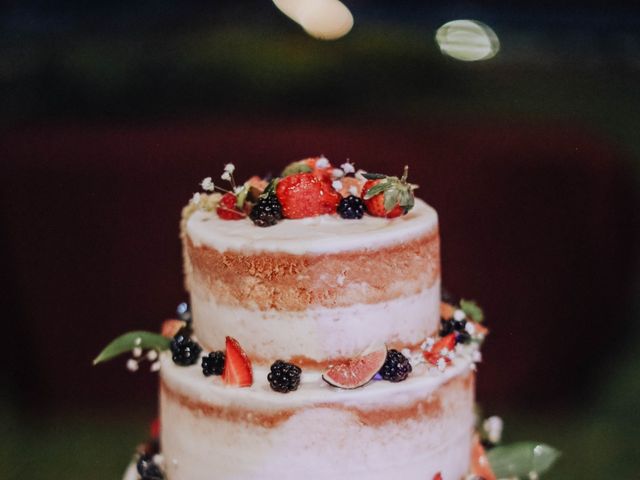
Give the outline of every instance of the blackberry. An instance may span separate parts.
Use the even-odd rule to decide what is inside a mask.
[[[181,366],[187,366],[192,365],[197,362],[200,354],[202,350],[199,344],[191,339],[189,326],[180,330],[174,337],[170,343],[170,349],[172,353],[172,358],[175,363]]]
[[[291,391],[297,390],[300,380],[301,368],[296,365],[279,360],[278,360],[270,366],[271,370],[267,377],[270,385],[273,390],[282,393],[287,393]]]
[[[164,480],[164,476],[159,466],[155,463],[153,459],[153,455],[148,454],[144,454],[139,456],[136,466],[136,468],[142,480]]]
[[[361,219],[363,216],[365,211],[365,207],[364,203],[362,199],[354,195],[349,195],[349,196],[342,198],[339,203],[337,210],[341,217],[345,219]]]
[[[467,323],[466,319],[459,320],[454,319],[452,320],[453,326],[453,328],[457,331],[464,331]]]
[[[202,369],[205,376],[217,375],[221,375],[223,372],[225,364],[225,353],[222,351],[216,351],[210,353],[206,356],[202,358]]]
[[[441,327],[439,333],[440,336],[443,337],[453,332],[454,330],[454,325],[452,320],[449,320],[441,319]]]
[[[467,344],[471,342],[471,335],[465,330],[458,332],[456,336],[456,343],[461,344]]]
[[[253,207],[249,215],[254,224],[260,227],[266,227],[275,225],[278,221],[282,219],[282,207],[277,197],[274,193],[270,193],[266,196],[261,196]]]
[[[393,382],[405,381],[412,369],[409,360],[400,352],[394,349],[387,351],[387,357],[383,366],[379,372],[383,379]]]

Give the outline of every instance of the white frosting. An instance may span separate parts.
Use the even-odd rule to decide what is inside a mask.
[[[361,220],[346,220],[336,215],[324,215],[296,220],[284,219],[274,226],[262,228],[255,226],[249,218],[233,221],[220,219],[215,212],[197,211],[189,218],[186,229],[189,236],[196,246],[205,245],[222,252],[229,250],[248,252],[268,251],[273,252],[282,252],[301,255],[309,253],[318,254],[352,250],[371,249],[395,243],[412,240],[437,228],[437,212],[422,200],[416,199],[415,207],[406,215],[391,219],[382,218],[365,215]]]
[[[338,308],[311,308],[304,311],[294,311],[286,312],[273,310],[261,311],[256,309],[233,307],[217,303],[212,295],[200,288],[192,288],[191,299],[195,329],[199,341],[211,350],[223,349],[226,334],[237,339],[250,356],[254,354],[264,358],[290,358],[294,356],[303,356],[318,361],[339,357],[354,357],[371,345],[389,343],[408,345],[420,344],[427,334],[437,331],[439,322],[440,285],[439,281],[430,288],[426,288],[418,294],[374,304],[359,304]]]
[[[172,397],[161,394],[162,445],[168,477],[172,480],[206,480],[217,479],[254,480],[272,478],[291,480],[387,480],[392,477],[413,480],[431,479],[438,471],[447,479],[460,479],[468,472],[473,420],[473,392],[461,389],[440,390],[442,414],[386,422],[378,425],[363,421],[343,407],[354,407],[361,411],[374,408],[398,409],[429,398],[448,380],[467,373],[472,366],[467,360],[459,359],[442,373],[433,368],[426,370],[424,365],[402,383],[375,381],[357,390],[340,390],[329,386],[316,374],[304,374],[298,390],[287,394],[273,393],[266,381],[267,369],[258,367],[254,372],[255,384],[249,388],[224,387],[219,377],[204,377],[198,366],[180,367],[173,364],[167,354],[163,356],[162,376],[165,382],[182,395],[215,407],[246,408],[248,417],[255,413],[276,414],[296,407],[297,412],[281,423],[268,428],[238,419],[228,420],[187,408]]]

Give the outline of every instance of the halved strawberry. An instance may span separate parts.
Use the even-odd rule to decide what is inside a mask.
[[[425,351],[423,354],[424,358],[430,363],[434,365],[437,365],[439,359],[444,358],[446,363],[450,363],[452,361],[445,356],[442,356],[442,352],[445,348],[449,351],[454,350],[456,343],[456,338],[454,332],[442,338],[435,343],[430,351]]]
[[[251,362],[248,357],[239,344],[234,338],[227,336],[226,341],[225,366],[222,375],[223,382],[227,385],[239,387],[248,387],[252,385],[253,381],[253,375]]]
[[[315,216],[325,214],[334,214],[342,196],[333,188],[329,182],[321,180],[312,173],[298,173],[286,177],[280,180],[276,187],[276,194],[282,206],[282,213],[285,218],[296,219]]]
[[[173,338],[178,332],[182,328],[186,326],[186,322],[181,320],[175,319],[167,319],[162,324],[161,331],[161,335],[168,338]]]
[[[216,211],[217,215],[222,219],[227,220],[237,220],[245,218],[247,215],[245,212],[237,208],[237,197],[232,193],[228,192],[223,195],[220,199],[217,206]]]
[[[492,469],[487,456],[477,434],[476,434],[472,440],[471,465],[471,474],[482,478],[486,480],[496,480],[496,477]]]
[[[393,218],[407,213],[414,205],[415,199],[412,191],[417,187],[407,183],[408,167],[405,166],[404,174],[401,178],[388,176],[379,174],[363,174],[367,181],[362,188],[361,197],[364,201],[369,214],[375,216],[389,218]]]

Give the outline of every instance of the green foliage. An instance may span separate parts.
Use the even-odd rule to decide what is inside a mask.
[[[160,351],[165,350],[169,348],[170,339],[156,333],[141,331],[132,331],[118,337],[108,344],[93,361],[94,365],[107,361],[123,353],[131,351],[137,347],[144,349],[154,349]]]
[[[533,442],[519,442],[509,445],[496,447],[488,452],[487,455],[492,469],[498,478],[529,478],[529,474],[533,472],[541,474],[548,470],[556,461],[560,457],[560,452],[552,447],[544,444]]]

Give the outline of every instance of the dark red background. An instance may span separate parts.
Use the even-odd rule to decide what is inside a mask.
[[[136,124],[49,124],[5,130],[2,136],[1,261],[4,270],[2,290],[7,299],[3,371],[8,369],[10,390],[24,407],[40,408],[64,405],[127,405],[138,399],[152,403],[155,392],[153,376],[126,374],[121,361],[92,369],[90,360],[112,338],[129,329],[155,329],[183,298],[178,224],[180,211],[204,176],[217,176],[226,162],[236,163],[238,178],[280,170],[289,161],[322,153],[338,164],[348,158],[361,168],[399,174],[404,163],[411,165],[411,180],[421,185],[418,193],[440,212],[444,283],[450,291],[481,301],[492,330],[479,380],[479,396],[496,404],[534,399],[541,405],[568,403],[589,392],[588,375],[616,352],[610,345],[627,341],[611,326],[625,306],[639,246],[632,227],[637,204],[632,192],[627,159],[602,137],[574,125],[531,123],[522,124],[472,119],[433,123],[404,123],[393,120],[329,121],[275,118],[252,121],[236,117],[204,122]]]

